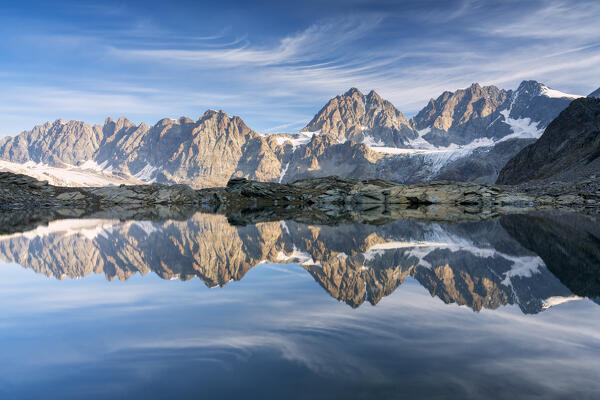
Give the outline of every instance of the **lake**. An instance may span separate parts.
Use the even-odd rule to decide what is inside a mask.
[[[25,231],[0,234],[0,395],[1,399],[79,398],[94,399],[279,398],[292,399],[369,398],[476,399],[600,399],[600,225],[594,217],[566,213],[536,212],[504,216],[480,222],[451,223],[406,219],[370,224],[346,222],[327,226],[292,219],[247,223],[216,214],[189,213],[178,219],[157,220],[106,218],[60,219]]]

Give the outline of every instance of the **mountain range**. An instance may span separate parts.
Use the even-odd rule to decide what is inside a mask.
[[[151,182],[188,184],[195,188],[222,186],[233,176],[263,181],[288,182],[303,178],[336,175],[358,178],[380,178],[405,183],[434,180],[448,180],[493,183],[508,160],[540,137],[547,126],[578,96],[560,92],[536,81],[523,81],[515,91],[474,83],[468,88],[443,93],[429,103],[412,118],[408,119],[388,101],[372,91],[365,95],[355,87],[330,100],[299,133],[261,134],[248,127],[240,117],[230,116],[222,111],[207,110],[197,121],[184,117],[175,120],[166,118],[151,126],[144,124],[136,125],[124,118],[106,120],[103,126],[62,120],[37,126],[14,137],[0,139],[0,169],[23,173],[58,184],[74,186]]]

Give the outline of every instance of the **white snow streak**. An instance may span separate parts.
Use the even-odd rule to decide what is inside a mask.
[[[574,99],[583,97],[585,96],[579,95],[569,94],[552,89],[546,86],[542,86],[542,90],[540,94],[540,95],[545,96],[551,98],[569,98]]]
[[[284,168],[283,169],[279,178],[278,183],[281,183],[288,169],[290,163],[288,162]]]
[[[156,180],[153,176],[155,172],[156,172],[158,168],[151,165],[151,164],[147,163],[139,172],[134,175],[137,178],[148,183],[152,183]]]

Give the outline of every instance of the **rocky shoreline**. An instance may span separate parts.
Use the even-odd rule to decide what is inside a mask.
[[[333,209],[359,212],[380,207],[384,209],[395,208],[442,207],[463,213],[478,214],[545,207],[568,208],[597,212],[597,207],[600,202],[600,187],[598,180],[572,185],[547,185],[535,187],[516,187],[450,182],[432,182],[410,185],[402,185],[383,180],[360,180],[336,177],[330,177],[299,180],[291,184],[252,181],[242,178],[232,178],[225,187],[195,190],[186,185],[167,185],[161,184],[97,187],[65,187],[53,186],[25,175],[0,172],[0,210],[50,209],[55,208],[106,209],[116,207],[169,206],[187,206],[225,211],[266,207],[286,207],[309,208],[326,212]]]

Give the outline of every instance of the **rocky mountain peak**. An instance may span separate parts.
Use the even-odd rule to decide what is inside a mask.
[[[553,89],[542,83],[534,80],[524,80],[519,86],[516,91],[512,92],[509,108],[509,117],[515,120],[522,120],[529,118],[530,123],[541,130],[545,127],[563,110],[570,104],[572,100],[581,96],[569,94]]]
[[[381,98],[373,89],[365,97],[357,88],[351,88],[343,94],[332,99],[322,108],[302,131],[307,132],[319,132],[331,136],[339,142],[350,140],[361,142],[368,136],[379,142],[390,145],[402,144],[407,138],[414,136],[412,129],[402,114],[388,101]]]
[[[190,118],[185,116],[181,116],[178,120],[179,123],[182,124],[187,124],[194,123],[194,121]]]
[[[515,92],[516,96],[525,96],[529,98],[541,95],[545,86],[541,83],[534,80],[523,80],[520,84]]]
[[[160,127],[162,127],[170,125],[174,123],[175,121],[170,118],[166,118],[168,117],[164,118],[163,118],[156,123],[155,126]]]
[[[105,120],[104,124],[103,129],[108,129],[114,132],[115,131],[120,131],[118,130],[134,127],[135,125],[126,118],[124,117],[119,117],[117,121],[116,121],[109,117],[108,116]]]
[[[488,120],[497,109],[507,101],[509,93],[494,86],[482,86],[477,83],[473,83],[468,88],[459,89],[454,92],[444,92],[436,99],[432,99],[425,108],[418,113],[412,120],[414,126],[419,130],[429,128],[435,132],[447,134],[452,131],[466,131],[460,132],[463,136],[471,134],[471,127],[462,129],[476,121],[492,122]]]
[[[575,99],[581,97],[585,97],[578,95],[565,93],[554,89],[542,83],[532,80],[523,81],[515,93],[516,97],[526,97],[530,99],[537,96],[541,96],[549,98],[558,98],[571,99]]]
[[[372,90],[367,94],[366,99],[368,103],[381,104],[385,101],[373,90]]]
[[[231,124],[237,126],[241,134],[246,134],[252,131],[244,122],[239,116],[231,116],[222,110],[217,111],[210,109],[206,111],[196,123],[198,125],[215,124],[221,128],[218,129],[226,129],[226,126],[231,125]]]
[[[354,87],[352,87],[343,94],[343,96],[350,97],[354,97],[356,96],[363,97],[362,91],[361,93],[360,90]]]
[[[587,97],[596,98],[600,98],[600,88],[597,89],[588,95]]]
[[[482,90],[482,88],[480,84],[476,82],[475,82],[470,85],[469,89],[471,92],[480,91]]]
[[[80,161],[90,160],[100,144],[102,136],[101,127],[93,127],[81,121],[74,120],[68,121],[59,118],[53,123],[48,123],[38,126],[15,137],[8,138],[1,143],[0,150],[0,159],[8,160],[19,163],[30,161],[58,166],[65,164],[75,165]]]
[[[208,118],[209,118],[218,114],[217,110],[209,109],[205,111],[201,118],[201,119]]]

